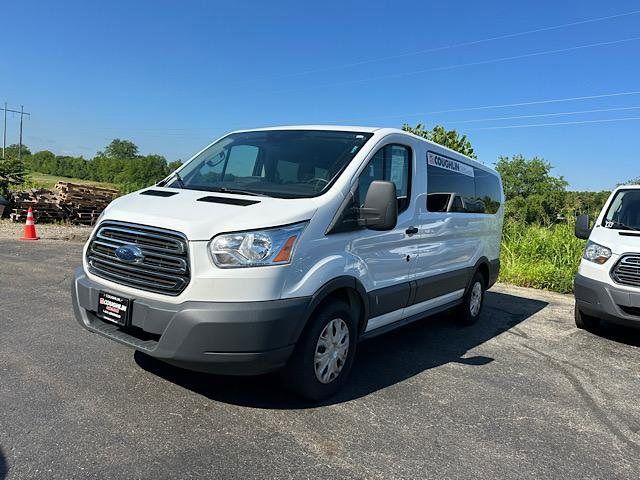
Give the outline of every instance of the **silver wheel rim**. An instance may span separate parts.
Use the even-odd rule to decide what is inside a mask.
[[[315,373],[318,380],[322,383],[326,384],[331,382],[338,377],[346,362],[349,349],[349,331],[346,322],[339,317],[330,321],[323,329],[316,344],[314,361]]]
[[[480,312],[482,301],[482,286],[480,282],[476,282],[473,286],[471,293],[470,304],[470,312],[473,317],[477,316]]]

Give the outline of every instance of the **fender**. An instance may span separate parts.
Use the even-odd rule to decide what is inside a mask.
[[[486,256],[481,256],[476,262],[472,269],[472,273],[470,277],[469,276],[469,281],[467,287],[465,291],[465,296],[469,292],[473,278],[475,275],[483,265],[487,268],[488,276],[487,281],[488,283],[486,288],[488,289],[491,285],[490,286],[491,278],[491,266],[489,261]]]
[[[317,290],[312,296],[308,306],[304,325],[306,325],[311,315],[318,305],[335,291],[345,288],[355,291],[361,300],[362,308],[360,315],[359,323],[361,326],[365,323],[369,316],[369,303],[367,293],[361,282],[355,277],[344,275],[335,278],[326,283]]]

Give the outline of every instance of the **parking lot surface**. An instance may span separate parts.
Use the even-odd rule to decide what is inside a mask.
[[[473,327],[460,328],[446,315],[431,318],[361,344],[348,388],[320,407],[293,398],[278,386],[276,376],[233,378],[193,373],[169,367],[83,329],[73,319],[69,289],[73,269],[80,263],[81,243],[45,241],[25,243],[0,239],[0,480],[40,478],[256,478],[376,478],[637,479],[640,475],[640,332],[610,327],[600,337],[574,328],[572,297],[498,285],[489,292],[481,321]]]

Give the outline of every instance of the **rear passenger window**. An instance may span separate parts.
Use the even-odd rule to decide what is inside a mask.
[[[490,172],[483,170],[432,152],[427,153],[427,210],[431,212],[470,213],[482,213],[495,214],[499,209],[501,202],[501,189],[498,177]]]
[[[391,181],[395,184],[398,201],[398,210],[401,211],[407,208],[409,204],[410,184],[410,151],[408,147],[397,145],[387,145],[379,150],[371,159],[361,174],[358,180],[358,187],[356,193],[356,199],[359,206],[363,206],[370,184],[375,180]]]
[[[485,213],[494,214],[498,212],[501,204],[501,188],[499,179],[494,175],[486,171],[479,169],[475,169],[475,176],[476,196],[477,200],[484,203]]]

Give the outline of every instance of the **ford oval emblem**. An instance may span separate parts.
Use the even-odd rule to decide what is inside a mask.
[[[119,247],[115,250],[115,254],[118,259],[124,262],[129,263],[141,263],[144,259],[144,255],[141,249],[134,245],[124,245]]]

